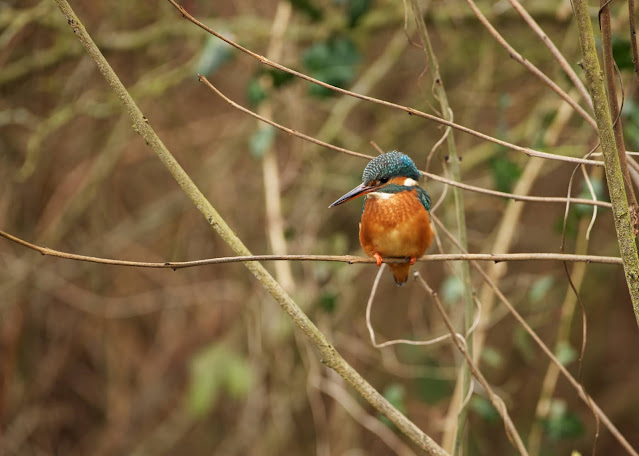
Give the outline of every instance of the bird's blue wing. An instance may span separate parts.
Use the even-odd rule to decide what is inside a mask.
[[[420,187],[416,187],[417,194],[419,198],[420,201],[425,208],[426,210],[430,211],[431,207],[431,199],[427,192]]]

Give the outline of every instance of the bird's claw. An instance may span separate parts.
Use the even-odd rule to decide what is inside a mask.
[[[410,257],[410,265],[414,265],[416,263],[417,259],[417,257]]]
[[[378,253],[374,253],[374,255],[373,255],[376,261],[377,266],[380,267],[382,263],[382,258],[380,254]]]

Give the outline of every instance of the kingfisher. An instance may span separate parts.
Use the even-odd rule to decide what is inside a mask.
[[[432,243],[434,236],[430,215],[431,200],[426,191],[418,185],[420,174],[414,162],[406,155],[397,151],[391,151],[375,158],[366,165],[362,177],[362,183],[331,204],[329,208],[339,205],[360,196],[364,196],[361,221],[359,225],[359,238],[362,248],[369,257],[375,258],[377,266],[381,266],[383,258],[394,257],[408,258],[409,262],[404,263],[388,264],[397,285],[401,286],[406,283],[411,265],[415,264],[417,258],[421,257]]]

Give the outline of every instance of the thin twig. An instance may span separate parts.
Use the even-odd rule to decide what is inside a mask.
[[[511,58],[523,65],[527,69],[544,83],[575,109],[576,112],[589,124],[594,128],[598,127],[595,120],[574,100],[555,83],[544,73],[518,53],[499,33],[482,13],[473,0],[466,0],[470,7],[482,24],[498,43],[507,50]]]
[[[204,30],[259,61],[264,64],[288,73],[305,80],[342,94],[347,95],[378,104],[403,111],[409,114],[424,118],[451,127],[479,138],[505,147],[509,149],[525,153],[530,156],[534,156],[576,163],[581,163],[596,166],[604,166],[601,162],[570,157],[560,156],[535,150],[525,147],[516,145],[490,136],[472,129],[424,112],[408,107],[376,98],[356,93],[337,87],[333,86],[270,60],[240,45],[234,41],[225,37],[199,21],[192,16],[182,7],[173,0],[167,0],[187,19]]]
[[[218,264],[255,262],[266,261],[314,261],[341,262],[352,264],[375,263],[374,258],[346,255],[244,255],[179,262],[148,262],[112,259],[68,253],[33,244],[0,230],[0,236],[42,254],[71,260],[120,266],[177,270],[192,267]],[[560,261],[611,264],[622,264],[621,258],[590,255],[580,255],[545,253],[515,253],[513,254],[444,254],[426,255],[418,259],[419,262],[447,261],[467,261],[471,260],[499,262],[506,261]],[[382,262],[390,264],[405,263],[410,259],[385,257]]]
[[[372,305],[375,297],[381,276],[386,268],[386,264],[382,264],[375,278],[367,304],[365,315],[366,324],[370,337],[372,345],[376,348],[382,348],[394,345],[410,345],[419,346],[432,345],[438,343],[451,337],[449,333],[427,340],[419,340],[419,341],[404,339],[395,339],[380,343],[377,342],[375,332],[371,322]]]
[[[226,102],[235,108],[289,134],[293,135],[317,145],[342,153],[371,161],[374,157],[337,146],[333,145],[279,124],[258,114],[251,110],[240,105],[226,96],[218,89],[205,77],[200,75],[199,80]],[[565,203],[567,200],[563,197],[543,197],[523,195],[517,195],[483,188],[461,183],[438,175],[422,171],[419,172],[428,178],[470,191],[506,198],[513,200],[546,203]],[[582,199],[571,199],[572,203],[579,204],[594,205],[611,208],[611,204],[607,202]],[[551,155],[552,159],[563,160],[561,156]],[[576,163],[584,163],[583,159],[576,158]],[[589,160],[584,161],[591,163],[600,163],[600,162]],[[573,163],[572,157],[562,157],[565,158],[570,158],[569,162]],[[539,158],[549,158],[546,155]]]
[[[552,41],[539,25],[518,0],[509,0],[514,9],[516,10],[537,36],[541,39],[542,43],[548,48],[566,74],[570,79],[580,94],[591,109],[592,109],[592,101],[588,92],[584,85],[575,71]]]
[[[520,454],[528,456],[528,453],[518,432],[508,413],[505,405],[503,401],[493,390],[489,383],[475,364],[472,359],[472,355],[469,351],[464,338],[456,332],[441,302],[437,293],[432,289],[418,272],[414,272],[414,275],[424,290],[430,294],[445,324],[449,331],[456,346],[464,357],[471,373],[483,387],[488,395],[489,399],[503,419],[507,435]]]

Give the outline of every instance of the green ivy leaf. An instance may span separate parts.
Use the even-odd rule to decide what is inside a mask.
[[[493,423],[497,422],[501,419],[498,412],[490,401],[484,397],[480,396],[473,396],[470,402],[470,406],[472,410],[488,422]]]
[[[616,63],[620,71],[629,70],[634,71],[634,65],[632,61],[632,57],[631,44],[629,40],[624,38],[621,38],[617,36],[612,36],[612,46],[613,56]]]
[[[481,358],[484,363],[491,367],[498,368],[503,365],[503,356],[496,350],[490,347],[485,347],[481,353]]]
[[[542,300],[547,294],[554,284],[555,280],[553,276],[549,275],[545,275],[534,281],[529,290],[528,295],[529,299],[532,303],[536,303]]]
[[[230,59],[232,55],[232,47],[225,42],[211,35],[209,35],[197,61],[195,69],[198,74],[206,75],[210,75],[214,73]],[[227,34],[231,39],[234,37],[230,34]]]
[[[623,126],[624,136],[629,147],[634,150],[639,149],[639,105],[631,99],[626,99],[623,106],[622,115],[624,122]]]
[[[346,13],[348,20],[348,24],[349,28],[353,28],[357,26],[362,17],[369,11],[372,5],[372,0],[346,0]]]
[[[576,350],[568,343],[562,340],[558,345],[556,349],[556,356],[558,360],[561,364],[565,366],[577,359],[578,355]]]
[[[511,192],[512,188],[521,175],[521,167],[513,161],[504,153],[500,152],[496,157],[492,158],[489,162],[496,188],[502,192]]]
[[[326,291],[321,294],[319,301],[319,306],[327,313],[333,313],[337,306],[337,300],[338,294],[332,291]]]
[[[544,421],[544,430],[549,437],[556,440],[563,439],[573,439],[584,434],[584,427],[578,415],[567,410],[565,402],[556,400],[551,403],[549,415]]]
[[[210,412],[215,405],[220,394],[225,393],[235,399],[241,399],[245,397],[253,385],[254,375],[253,369],[245,358],[231,351],[223,345],[218,343],[212,343],[194,355],[190,362],[189,377],[189,384],[186,398],[187,408],[194,417],[201,417]]]
[[[198,353],[191,359],[189,373],[189,386],[187,390],[187,405],[189,410],[194,416],[199,417],[206,415],[214,406],[220,391],[220,387],[222,380],[220,369],[220,362],[224,356],[223,349],[214,343]]]
[[[244,358],[237,355],[230,355],[227,360],[225,375],[225,389],[232,398],[237,399],[242,399],[246,397],[254,382],[254,373],[251,365]]]
[[[421,400],[429,404],[435,404],[451,395],[453,390],[453,385],[451,381],[442,378],[420,377],[415,380],[417,388],[417,392]]]
[[[247,89],[247,98],[250,105],[254,108],[267,98],[267,93],[263,88],[259,81],[259,77],[256,76],[251,79],[248,84]]]
[[[249,137],[249,149],[254,158],[261,158],[272,145],[274,141],[276,132],[275,128],[269,125],[261,126]]]
[[[513,339],[514,345],[526,362],[531,363],[535,357],[534,350],[532,346],[531,339],[527,332],[522,328],[517,328],[513,335]]]
[[[405,404],[405,397],[406,393],[404,387],[400,384],[396,383],[392,383],[384,389],[382,393],[385,398],[396,408],[402,413],[405,413],[406,409]],[[379,419],[383,422],[390,427],[394,427],[394,424],[388,420],[384,415],[378,414]]]
[[[324,42],[314,44],[304,52],[302,59],[302,63],[311,76],[324,82],[342,88],[347,86],[355,78],[355,67],[362,57],[352,40],[346,37],[334,37]],[[314,84],[310,86],[309,92],[312,96],[321,97],[331,96],[335,93],[329,89]]]
[[[310,0],[290,0],[293,8],[305,14],[313,21],[318,21],[322,19],[323,15],[323,11],[319,7],[315,6],[314,2]]]

